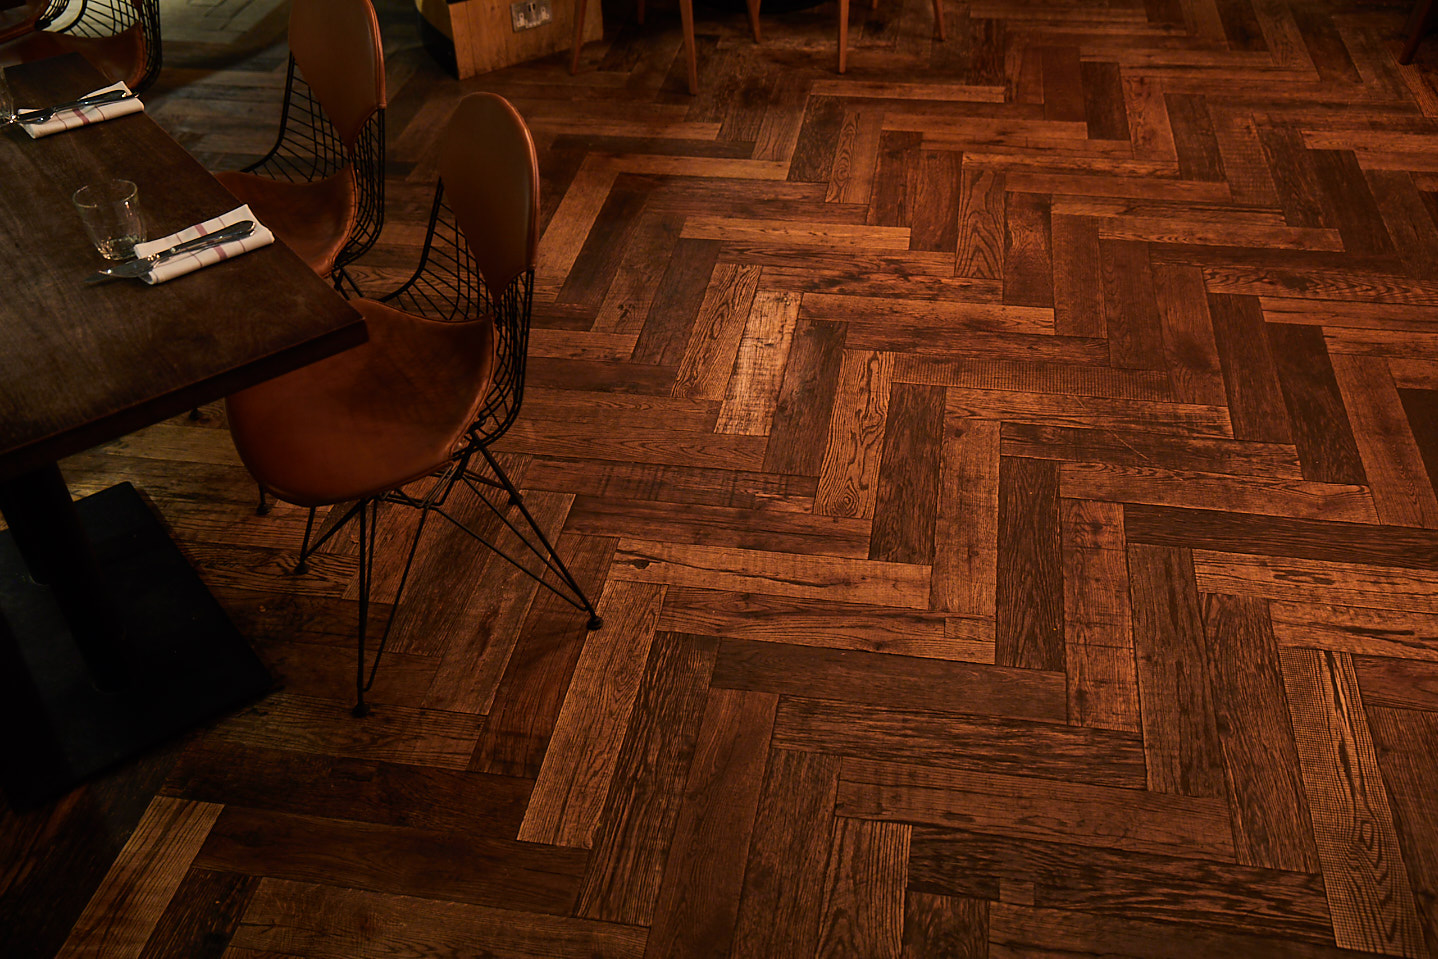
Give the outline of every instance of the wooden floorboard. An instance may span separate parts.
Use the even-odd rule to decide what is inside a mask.
[[[390,608],[409,519],[386,515],[373,614],[395,625],[366,720],[349,716],[359,563],[351,531],[293,576],[303,510],[259,516],[217,404],[65,461],[77,493],[131,479],[147,493],[206,582],[281,682],[271,696],[34,812],[0,809],[0,921],[6,957],[698,957],[1438,957],[1438,37],[1398,65],[1409,4],[1393,0],[952,0],[938,41],[927,1],[855,6],[847,74],[835,73],[834,4],[764,16],[757,45],[741,11],[697,10],[700,93],[688,95],[675,11],[608,4],[604,40],[587,45],[573,77],[562,54],[457,82],[430,58],[405,0],[378,3],[387,58],[388,218],[378,244],[353,270],[366,294],[402,280],[423,241],[440,130],[463,94],[489,89],[511,99],[534,131],[542,179],[539,257],[525,407],[496,449],[606,620],[602,629],[459,534],[431,529],[404,604]],[[165,71],[146,99],[149,113],[212,170],[246,165],[269,147],[284,81],[283,4],[166,0]]]

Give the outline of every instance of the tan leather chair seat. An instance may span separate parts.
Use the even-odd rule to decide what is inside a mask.
[[[357,215],[358,199],[353,173],[347,169],[322,180],[295,183],[247,173],[231,171],[216,173],[215,177],[240,201],[248,204],[262,223],[299,255],[320,275],[327,276],[333,271],[336,258],[348,239]]]
[[[474,419],[493,370],[495,328],[489,316],[457,323],[435,321],[405,313],[371,300],[350,301],[363,314],[369,333],[368,343],[231,396],[228,400],[229,427],[243,462],[278,497],[301,506],[319,506],[368,496],[424,477],[447,463],[457,442]]]

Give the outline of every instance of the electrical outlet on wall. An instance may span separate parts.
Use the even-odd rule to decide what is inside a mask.
[[[513,32],[520,32],[538,27],[551,21],[552,15],[550,0],[518,0],[510,5]]]

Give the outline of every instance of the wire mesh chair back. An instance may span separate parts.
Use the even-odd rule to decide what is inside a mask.
[[[382,107],[374,111],[362,124],[352,142],[345,141],[291,55],[289,63],[278,137],[270,152],[243,171],[290,182],[310,182],[324,179],[351,168],[356,182],[357,210],[350,236],[335,260],[336,269],[362,256],[375,242],[383,225],[385,115]]]
[[[437,319],[454,321],[488,312],[496,326],[496,356],[493,384],[470,433],[471,442],[486,445],[501,436],[514,421],[522,401],[536,259],[539,187],[537,157],[532,137],[516,109],[500,96],[485,93],[462,98],[443,133],[438,159],[440,177],[419,265],[410,280],[386,299],[401,308]]]
[[[390,306],[439,321],[460,322],[486,313],[492,317],[496,328],[496,352],[491,387],[482,401],[469,435],[472,442],[485,446],[502,436],[516,419],[522,402],[533,292],[533,268],[526,270],[495,294],[483,280],[478,263],[445,196],[444,182],[437,186],[420,262],[414,274],[401,287],[382,299]]]
[[[35,23],[37,29],[86,40],[107,40],[134,31],[138,46],[137,61],[126,81],[133,91],[139,93],[147,89],[159,73],[162,57],[159,0],[53,0]]]

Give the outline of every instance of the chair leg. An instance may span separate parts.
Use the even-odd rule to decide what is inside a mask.
[[[573,14],[574,22],[569,73],[574,76],[577,72],[583,40],[584,21],[586,13],[587,0],[576,0]]]
[[[374,548],[374,528],[377,515],[373,505],[368,509],[362,504],[359,511],[359,531],[360,551],[359,574],[359,611],[357,637],[356,689],[356,701],[351,714],[358,719],[367,716],[371,710],[363,698],[367,687],[365,680],[365,646],[371,585]],[[375,666],[379,663],[377,655]]]
[[[263,516],[268,514],[271,510],[271,506],[267,500],[265,491],[263,487],[258,487],[258,503],[256,509],[256,515]],[[313,510],[311,510],[311,519],[313,515]]]
[[[849,7],[849,0],[839,0],[838,47],[838,73],[842,74],[846,71]]]
[[[687,71],[688,88],[691,95],[697,95],[698,91],[697,66],[695,44],[692,0],[680,0],[680,9],[683,32]]]
[[[946,41],[946,34],[943,10],[943,0],[932,0],[937,38],[941,41]]]
[[[746,5],[752,33],[755,43],[761,43],[759,19],[760,5],[760,0],[746,0]]]
[[[588,613],[586,628],[591,631],[601,629],[604,621],[598,614],[595,607],[526,506],[521,495],[506,473],[487,448],[480,446],[479,450],[497,481],[480,480],[488,485],[496,486],[507,494],[509,504],[518,510],[542,549],[527,541],[509,520],[481,494],[481,497],[509,528],[514,535],[520,538],[561,581],[568,590],[568,594],[556,588],[541,575],[537,575],[520,562],[494,544],[484,539],[462,524],[443,514],[462,529],[488,546],[517,568],[525,572],[575,607]]]

